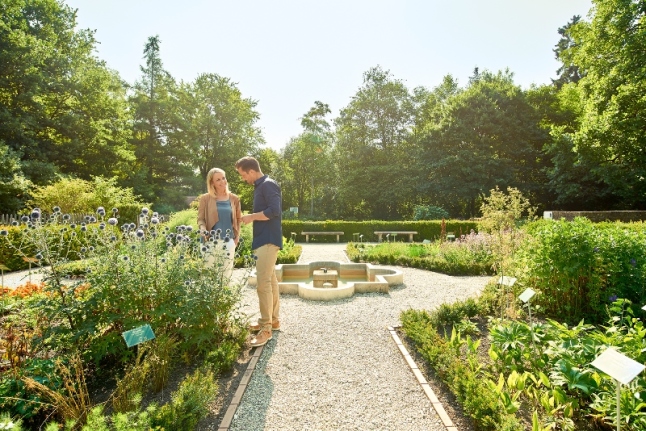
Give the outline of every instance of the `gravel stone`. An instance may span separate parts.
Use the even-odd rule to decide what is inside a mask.
[[[330,301],[311,301],[292,295],[281,295],[281,331],[273,332],[273,338],[265,347],[230,427],[231,431],[276,430],[442,430],[446,429],[392,339],[387,328],[399,325],[400,312],[407,309],[435,309],[441,304],[478,296],[490,277],[455,277],[410,268],[396,267],[404,272],[404,285],[391,287],[389,294],[377,293],[355,294],[352,298]],[[348,262],[344,244],[303,244],[303,252],[299,263],[321,260]],[[244,310],[254,322],[259,315],[255,287],[246,286],[244,290]]]

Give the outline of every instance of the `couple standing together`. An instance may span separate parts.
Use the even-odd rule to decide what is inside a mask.
[[[209,232],[216,232],[223,241],[225,257],[223,260],[225,276],[229,279],[232,274],[234,261],[235,249],[240,239],[240,224],[253,223],[253,236],[252,249],[256,259],[257,291],[259,300],[260,316],[257,324],[249,326],[251,330],[258,333],[251,339],[251,347],[264,346],[272,337],[272,330],[280,329],[279,314],[280,302],[278,284],[275,268],[278,253],[282,246],[282,223],[281,190],[276,181],[263,174],[257,160],[252,157],[244,157],[236,162],[235,168],[245,182],[254,186],[253,209],[252,214],[242,215],[239,197],[229,191],[225,171],[216,167],[208,172],[206,180],[208,193],[199,197],[197,226],[204,237]],[[207,264],[213,264],[218,253],[207,255]]]

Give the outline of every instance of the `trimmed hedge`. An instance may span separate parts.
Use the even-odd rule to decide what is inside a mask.
[[[374,220],[358,222],[354,221],[315,221],[283,220],[282,225],[284,237],[288,238],[293,237],[296,242],[305,242],[305,236],[300,233],[306,231],[312,232],[323,231],[343,231],[344,233],[339,239],[344,242],[353,242],[353,233],[363,235],[362,242],[376,242],[378,238],[374,231],[418,231],[413,240],[420,242],[425,239],[433,241],[439,239],[441,234],[441,220],[401,221],[386,221]],[[477,221],[446,220],[446,232],[453,232],[457,236],[470,233],[471,230],[478,230]],[[332,235],[310,237],[311,242],[329,243],[336,242],[336,237]],[[396,241],[408,241],[408,235],[398,235]]]

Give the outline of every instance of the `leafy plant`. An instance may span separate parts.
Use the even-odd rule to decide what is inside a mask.
[[[172,430],[187,430],[194,429],[199,420],[208,414],[208,405],[216,397],[218,389],[213,372],[209,370],[198,369],[181,383],[177,391],[173,393],[171,403],[162,406],[155,415],[152,424],[163,429]]]
[[[91,407],[89,394],[86,384],[82,361],[79,356],[73,356],[68,364],[61,360],[56,360],[56,370],[62,381],[62,386],[59,390],[55,390],[48,386],[30,377],[24,377],[23,380],[27,389],[37,392],[53,406],[54,410],[59,417],[65,421],[78,421],[83,423]]]

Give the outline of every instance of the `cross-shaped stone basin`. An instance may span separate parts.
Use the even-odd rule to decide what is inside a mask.
[[[368,263],[343,263],[335,261],[317,261],[303,264],[284,264],[276,265],[276,274],[279,285],[279,292],[283,294],[294,294],[306,299],[324,301],[350,297],[357,293],[377,292],[388,293],[390,286],[403,284],[403,274],[400,270],[375,266]],[[249,278],[248,283],[253,286],[257,286],[257,279],[255,269]]]

